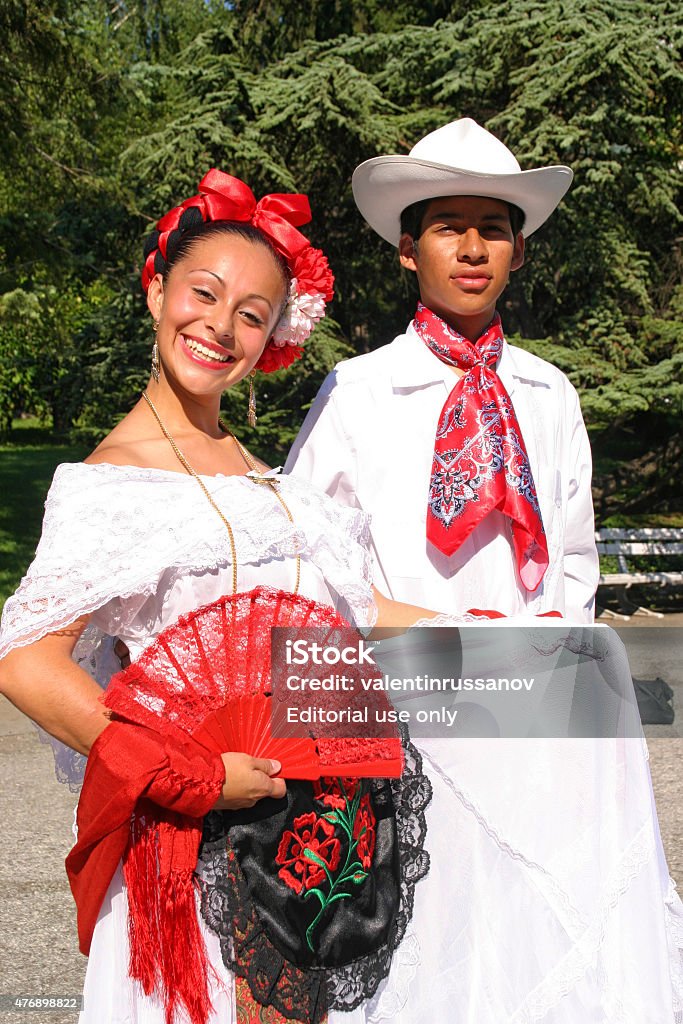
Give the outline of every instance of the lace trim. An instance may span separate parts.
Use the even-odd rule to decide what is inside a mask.
[[[54,756],[55,774],[57,781],[61,784],[67,785],[70,791],[75,794],[79,793],[82,785],[87,764],[87,757],[72,749],[47,733],[33,722],[38,735],[38,739],[43,745],[51,747]]]
[[[542,865],[528,858],[518,849],[506,841],[480,810],[475,800],[462,789],[457,786],[454,781],[427,752],[423,750],[423,756],[429,763],[432,772],[440,778],[462,804],[474,817],[481,827],[507,856],[522,863],[537,875],[538,880],[542,879],[548,896],[551,892],[556,906],[561,906],[565,915],[565,926],[572,931],[574,935],[580,935],[587,923],[581,914],[576,909],[567,893]]]
[[[113,639],[90,624],[83,632],[73,652],[73,659],[82,668],[104,689],[112,675],[120,670],[120,663],[113,650]],[[59,783],[67,785],[70,791],[75,794],[80,793],[87,764],[87,757],[77,752],[33,723],[36,729],[40,742],[51,747],[55,764],[55,775]]]
[[[410,989],[421,962],[419,940],[409,926],[403,940],[395,953],[391,963],[395,973],[391,985],[376,993],[366,1011],[367,1024],[393,1024],[407,1002]]]
[[[468,612],[457,615],[447,613],[443,613],[430,617],[421,618],[413,623],[410,628],[427,627],[449,627],[458,626],[468,622],[481,621],[491,622],[488,616],[481,616],[472,614]]]
[[[400,857],[400,895],[395,934],[390,944],[362,962],[328,973],[328,1004],[331,1009],[350,1011],[375,994],[381,981],[388,975],[394,951],[402,940],[413,915],[416,883],[426,876],[429,868],[429,854],[424,848],[427,830],[425,812],[432,796],[432,785],[423,771],[422,756],[404,734],[404,772],[400,779],[393,782],[392,787],[395,805]]]
[[[654,842],[651,825],[648,821],[638,832],[625,851],[602,900],[597,918],[585,931],[567,954],[543,980],[524,1002],[512,1018],[509,1024],[536,1024],[546,1019],[547,1015],[577,984],[589,969],[604,941],[609,918],[635,877],[654,854]],[[622,1020],[627,1020],[617,994],[614,993],[609,1019],[617,1024]]]
[[[375,994],[382,980],[388,975],[394,952],[404,937],[413,913],[415,885],[428,873],[430,855],[424,848],[426,833],[425,810],[432,796],[431,784],[422,771],[422,758],[413,745],[405,739],[405,767],[403,776],[391,784],[395,805],[400,861],[400,890],[399,907],[391,939],[383,948],[349,965],[334,969],[303,971],[286,962],[272,944],[257,919],[248,910],[250,902],[245,881],[228,848],[220,814],[210,814],[205,821],[207,829],[200,854],[199,868],[202,915],[206,923],[218,936],[225,965],[239,977],[246,978],[256,999],[264,1005],[271,1005],[286,1018],[317,1024],[328,1010],[351,1011]]]
[[[665,909],[667,938],[669,945],[669,960],[672,983],[672,998],[676,1024],[683,1022],[683,905],[678,895],[676,884],[673,879],[669,878],[668,889],[665,898]]]
[[[34,561],[18,590],[5,604],[0,635],[0,658],[12,648],[29,644],[80,616],[106,608],[106,629],[114,635],[133,620],[144,600],[156,592],[162,574],[170,587],[181,576],[215,569],[217,565],[231,563],[228,535],[217,517],[206,515],[205,498],[190,478],[160,470],[102,465],[66,464],[58,467],[47,501],[42,535]],[[240,562],[253,564],[299,554],[318,568],[327,582],[348,605],[359,623],[372,624],[376,614],[371,585],[372,573],[367,516],[359,510],[343,507],[294,478],[284,477],[280,482],[295,521],[292,525],[271,492],[245,477],[209,478],[211,492],[233,522]]]

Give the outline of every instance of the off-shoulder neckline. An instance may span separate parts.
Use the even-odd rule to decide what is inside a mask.
[[[129,474],[156,474],[163,477],[170,477],[188,480],[193,480],[192,476],[184,471],[164,469],[156,467],[144,467],[131,464],[124,465],[105,462],[91,463],[82,462],[69,462],[58,464],[55,473],[61,470],[78,470],[83,469],[87,471],[106,470],[114,470]],[[253,480],[248,473],[242,474],[219,474],[197,474],[202,480]],[[277,480],[283,479],[284,475],[278,475]]]

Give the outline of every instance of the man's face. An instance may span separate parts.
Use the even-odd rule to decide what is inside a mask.
[[[423,217],[421,234],[416,243],[408,233],[401,236],[399,250],[401,265],[416,272],[423,304],[429,308],[466,337],[474,341],[488,325],[494,314],[497,300],[507,284],[510,271],[522,266],[524,254],[524,240],[522,235],[513,236],[507,204],[498,199],[470,196],[451,196],[431,200]]]

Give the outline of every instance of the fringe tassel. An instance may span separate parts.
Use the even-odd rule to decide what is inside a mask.
[[[130,952],[129,973],[139,982],[147,996],[156,991],[164,1003],[166,1024],[174,1024],[177,1011],[184,1007],[191,1024],[205,1024],[213,1008],[208,993],[208,959],[196,912],[194,872],[201,835],[198,819],[175,814],[150,803],[144,809],[140,804],[131,824],[131,838],[124,862],[124,875],[128,892]]]
[[[146,995],[150,995],[156,987],[156,970],[153,951],[159,947],[158,917],[154,910],[156,896],[151,893],[151,885],[158,885],[158,854],[159,832],[141,813],[134,813],[131,822],[131,835],[124,859],[123,873],[126,884],[129,912],[128,920],[130,951],[129,974],[140,982]]]

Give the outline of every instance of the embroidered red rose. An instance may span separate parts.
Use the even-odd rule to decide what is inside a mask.
[[[371,865],[375,847],[376,837],[376,819],[371,806],[369,794],[366,793],[362,798],[354,823],[353,838],[357,840],[357,856],[363,868],[368,869]]]
[[[326,303],[332,300],[334,293],[334,276],[331,271],[327,260],[322,251],[309,246],[297,257],[293,269],[293,276],[297,279],[299,292],[320,293],[324,296]]]
[[[277,864],[282,865],[278,873],[279,877],[297,894],[314,887],[324,880],[325,874],[323,868],[305,855],[304,851],[308,849],[312,851],[326,864],[329,871],[335,871],[339,864],[341,849],[340,841],[334,837],[334,826],[312,811],[295,819],[293,825],[293,830],[288,830],[283,833],[275,860]]]
[[[356,794],[359,786],[359,780],[355,778],[322,777],[313,782],[313,792],[315,799],[321,800],[326,806],[343,811],[346,807],[345,797],[350,803]]]

